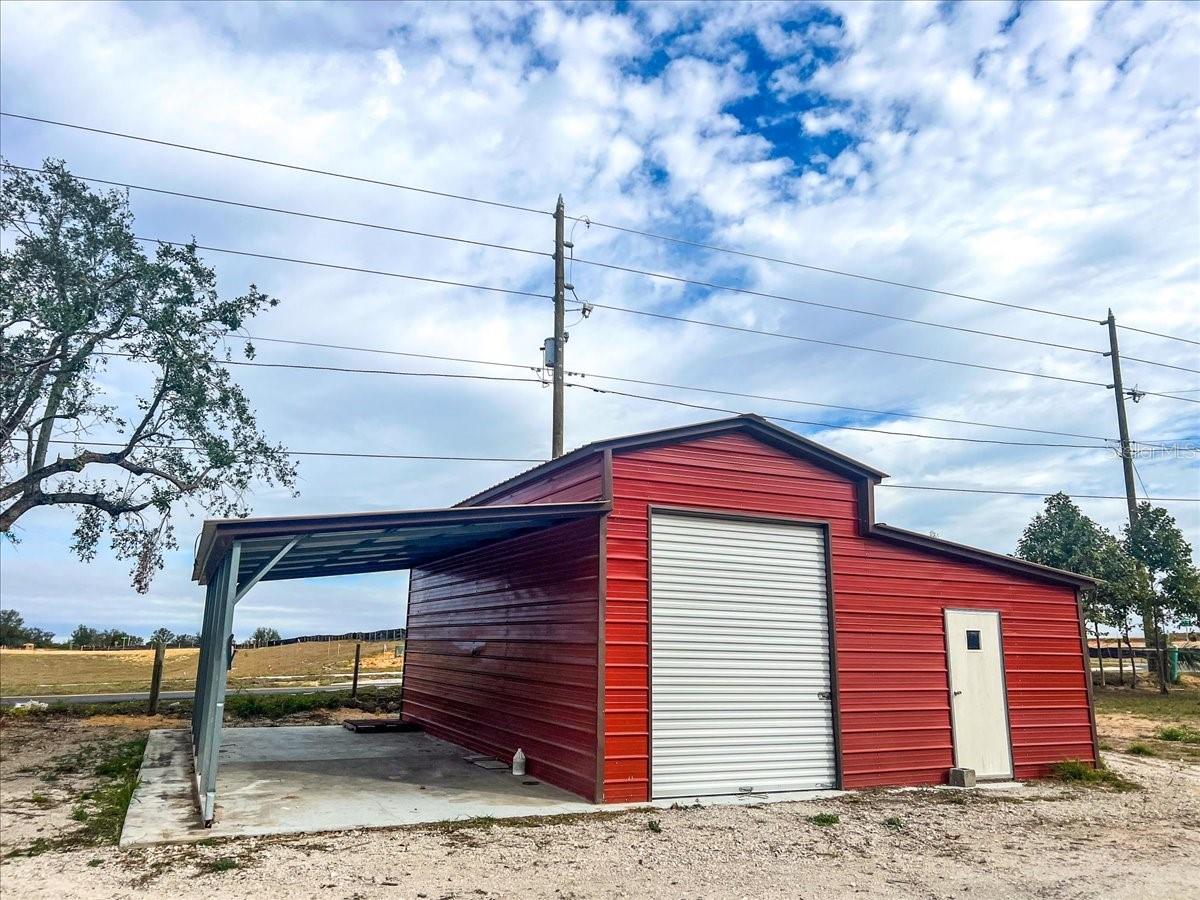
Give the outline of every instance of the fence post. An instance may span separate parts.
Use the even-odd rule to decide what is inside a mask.
[[[356,644],[351,695],[351,699],[357,699],[359,677],[361,654],[361,641]]]
[[[156,642],[150,690],[148,714],[152,716],[157,714],[162,680],[165,656],[165,643],[161,641]]]

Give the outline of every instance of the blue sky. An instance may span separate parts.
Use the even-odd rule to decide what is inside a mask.
[[[1189,4],[1076,3],[172,4],[4,4],[0,35],[0,105],[11,111],[546,209],[563,193],[569,213],[808,263],[1102,319],[1110,305],[1128,325],[1197,337],[1200,211],[1197,161],[1200,12]],[[1101,435],[1115,434],[1111,396],[1103,389],[886,357],[637,317],[601,309],[570,329],[569,369],[828,403]],[[539,457],[548,453],[550,393],[539,386],[276,371],[240,373],[270,435],[296,449]],[[254,282],[284,302],[248,329],[259,335],[536,365],[551,322],[546,303],[210,253],[226,291]],[[61,156],[78,174],[548,250],[550,219],[7,119],[0,124],[3,156],[23,166]],[[552,275],[544,259],[134,192],[138,233],[328,262],[544,291]],[[653,280],[580,264],[571,275],[582,299],[745,326],[1096,381],[1108,378],[1104,358]],[[197,629],[201,593],[188,582],[190,547],[204,510],[179,510],[181,544],[145,598],[128,588],[127,566],[104,551],[88,566],[69,555],[70,514],[46,509],[22,519],[22,543],[0,549],[0,595],[35,624],[61,631],[83,622],[140,631]],[[581,224],[575,230],[576,255],[772,293],[1100,349],[1102,327],[699,250]],[[796,425],[799,430],[908,482],[1119,495],[1120,463],[1107,452],[960,443]],[[520,464],[303,459],[299,500],[271,488],[255,491],[255,512],[277,514],[447,505],[524,467]],[[265,623],[288,633],[392,626],[403,620],[404,575],[259,586],[239,609],[239,634]],[[1008,553],[1040,502],[1033,499],[879,489],[879,519]],[[712,413],[575,390],[568,392],[567,444],[711,417]],[[773,415],[896,431],[1022,440],[1033,435],[650,388],[646,393]],[[491,373],[497,368],[261,343],[261,361]],[[1135,438],[1198,438],[1200,406],[1149,398],[1130,410]],[[1162,457],[1137,463],[1151,494],[1194,498],[1200,491],[1200,460]],[[1126,333],[1126,353],[1196,368],[1195,346]],[[1200,376],[1130,363],[1126,381],[1150,389],[1200,389]],[[116,402],[129,402],[145,374],[114,366],[107,386]],[[1122,502],[1080,501],[1104,525],[1121,526]],[[1200,540],[1198,504],[1170,506],[1193,542]]]

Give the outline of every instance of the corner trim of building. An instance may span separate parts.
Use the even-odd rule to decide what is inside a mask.
[[[1101,762],[1098,733],[1095,711],[1094,690],[1090,662],[1090,655],[1088,643],[1082,597],[1082,589],[1077,588],[1075,593],[1079,622],[1084,680],[1087,696],[1088,709],[1092,743],[1092,750],[1093,764],[1098,767]]]
[[[598,526],[598,558],[596,664],[596,744],[594,802],[605,803],[604,792],[606,761],[605,757],[606,719],[606,616],[607,594],[607,536],[610,511],[600,518]],[[606,491],[606,498],[611,502],[611,454],[606,451],[605,470],[608,474],[609,487]]]

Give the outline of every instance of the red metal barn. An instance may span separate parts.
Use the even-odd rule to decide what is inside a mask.
[[[1093,584],[1086,578],[874,522],[872,497],[882,473],[752,415],[590,444],[470,498],[459,507],[604,501],[603,513],[459,553],[412,570],[402,717],[443,738],[506,760],[523,748],[531,775],[601,802],[824,788],[944,783],[954,765],[975,769],[980,778],[1043,777],[1058,759],[1098,759],[1079,591]]]

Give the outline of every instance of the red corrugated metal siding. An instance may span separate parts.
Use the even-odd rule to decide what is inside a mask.
[[[975,607],[1001,610],[1016,778],[1045,775],[1051,762],[1068,757],[1091,758],[1093,753],[1087,686],[1074,589],[860,534],[855,483],[746,436],[736,434],[613,455],[614,509],[608,523],[606,612],[604,798],[610,802],[647,800],[649,734],[647,560],[648,504],[673,505],[821,519],[831,522],[843,770],[845,787],[939,783],[953,764],[942,610],[946,607]]]
[[[589,798],[594,797],[596,780],[598,628],[600,551],[600,520],[591,520],[558,526],[455,556],[411,572],[402,718],[421,723],[429,733],[509,762],[518,746],[528,755],[530,775]]]

